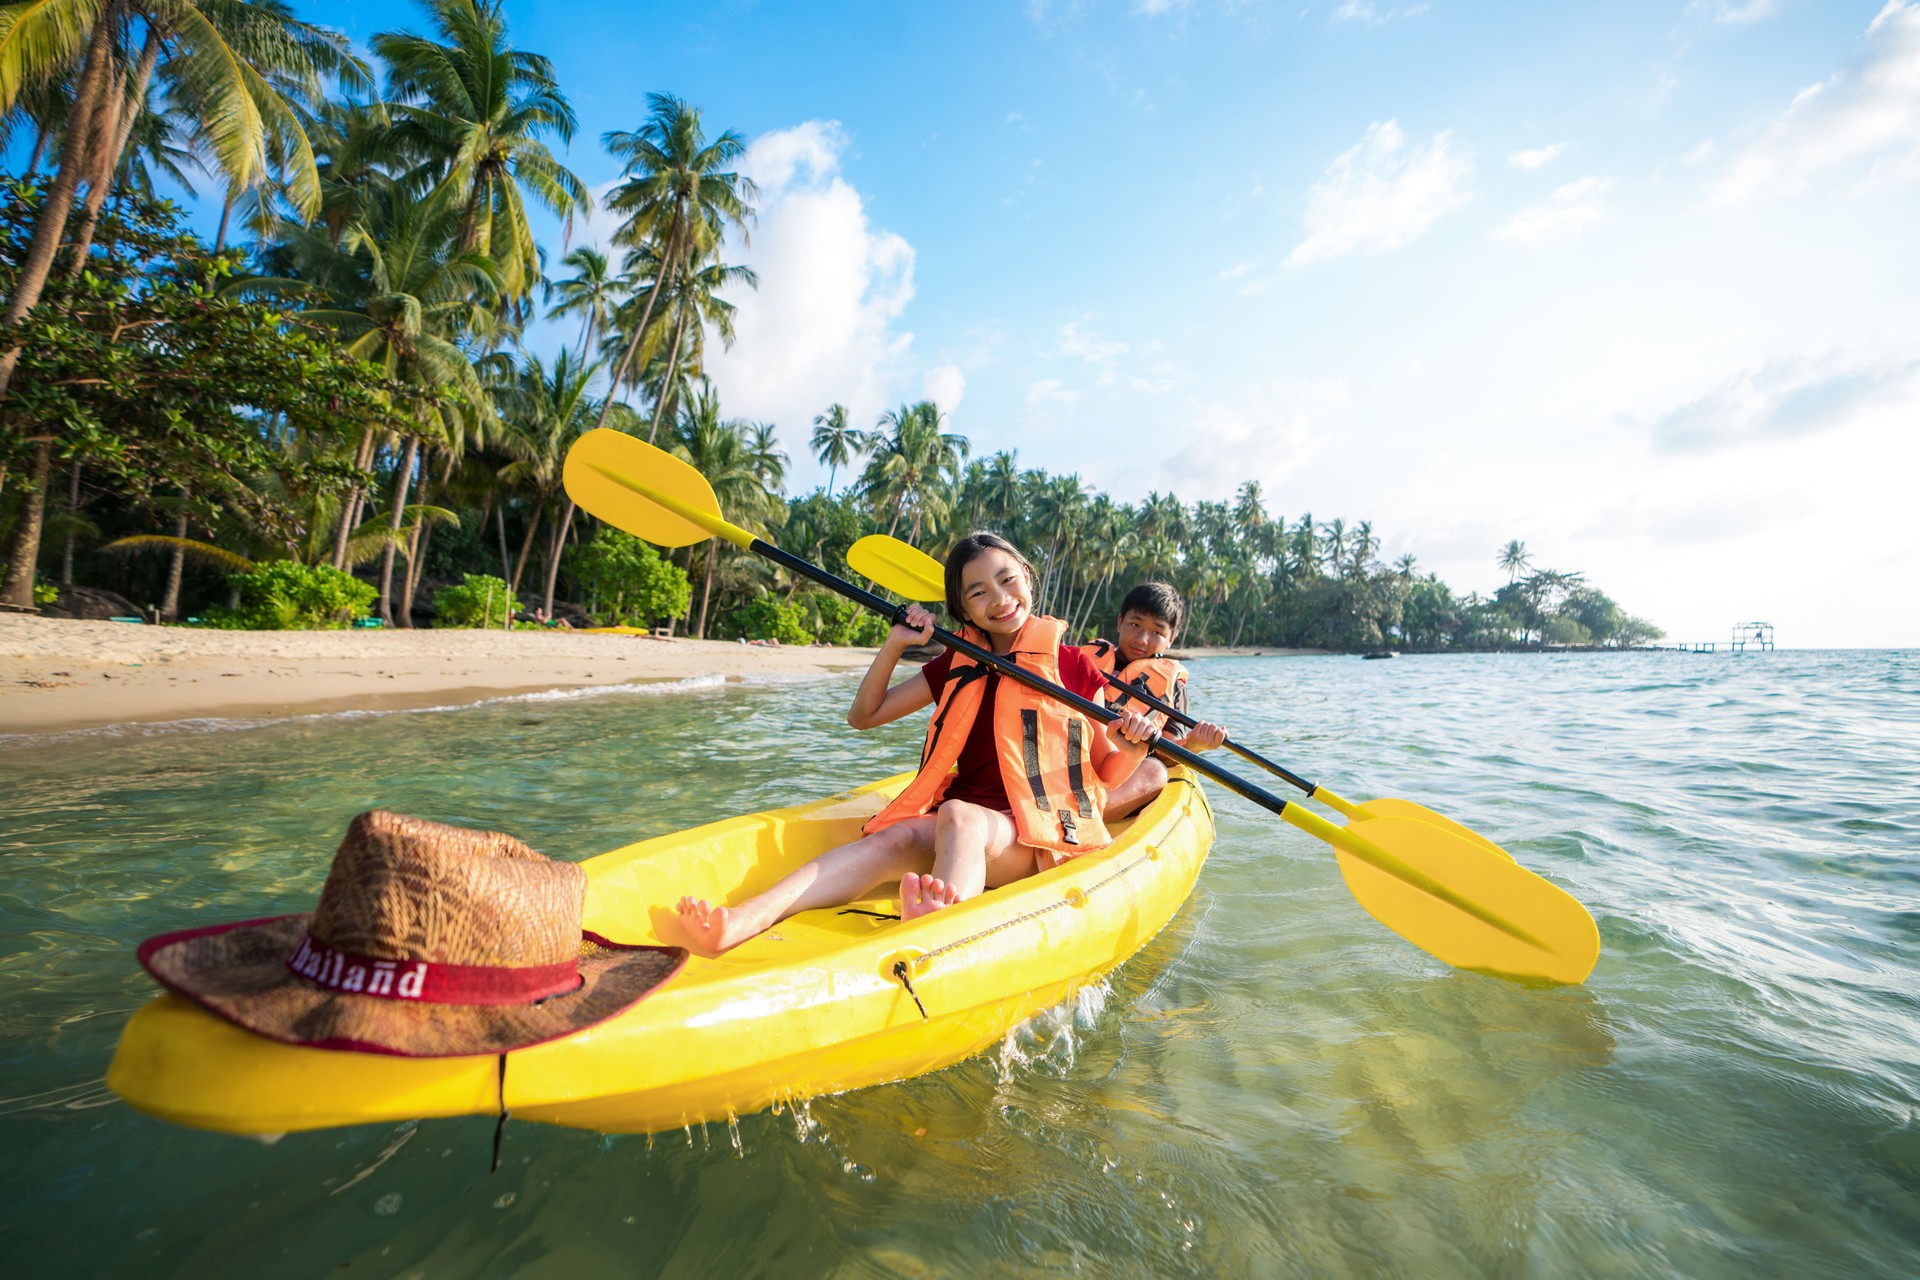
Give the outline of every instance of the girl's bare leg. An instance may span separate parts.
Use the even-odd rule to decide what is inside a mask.
[[[933,874],[925,877],[910,871],[901,880],[902,919],[911,919],[974,896],[988,887],[997,887],[1031,875],[1035,869],[1034,850],[1020,843],[1010,815],[962,801],[947,801],[935,814]]]
[[[730,948],[798,912],[853,901],[875,887],[929,864],[934,854],[936,819],[930,814],[905,821],[832,850],[798,868],[768,890],[736,906],[715,906],[692,896],[683,897],[677,907],[682,923],[696,945],[706,951],[716,953]]]
[[[1165,788],[1169,776],[1165,765],[1158,758],[1148,757],[1139,764],[1131,775],[1109,791],[1102,817],[1109,822],[1131,815],[1153,799]]]

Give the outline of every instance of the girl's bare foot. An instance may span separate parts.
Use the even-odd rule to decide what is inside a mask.
[[[923,876],[909,871],[903,877],[900,885],[901,917],[903,921],[915,919],[960,901],[957,887],[930,875]]]
[[[695,945],[708,952],[718,953],[735,944],[740,939],[729,935],[730,911],[726,906],[714,907],[705,900],[687,896],[678,901],[677,909],[682,923]]]

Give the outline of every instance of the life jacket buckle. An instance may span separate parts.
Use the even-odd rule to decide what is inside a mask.
[[[1068,809],[1059,809],[1057,812],[1062,832],[1062,839],[1065,844],[1076,846],[1080,843],[1077,832],[1077,826],[1073,812]]]

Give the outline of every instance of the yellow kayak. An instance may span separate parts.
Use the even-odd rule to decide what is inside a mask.
[[[122,1034],[106,1083],[131,1105],[166,1120],[202,1129],[256,1134],[431,1117],[498,1113],[502,1102],[517,1117],[606,1132],[651,1132],[758,1111],[770,1105],[905,1079],[951,1065],[1001,1041],[1008,1031],[1124,962],[1166,925],[1189,894],[1213,839],[1212,810],[1191,776],[1178,768],[1165,792],[1135,818],[1116,824],[1111,847],[914,921],[900,922],[897,898],[882,897],[797,915],[717,958],[695,957],[626,1013],[564,1039],[521,1049],[499,1057],[411,1058],[299,1047],[248,1032],[173,994],[162,995],[135,1013]],[[672,904],[688,892],[731,904],[760,891],[803,862],[846,840],[911,778],[906,773],[826,800],[722,821],[637,843],[589,860],[585,928],[620,943],[672,943]]]

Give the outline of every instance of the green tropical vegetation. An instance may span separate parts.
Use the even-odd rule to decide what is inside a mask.
[[[1185,502],[1168,491],[1128,504],[999,452],[981,458],[932,402],[903,403],[865,422],[833,403],[802,425],[731,416],[705,372],[711,342],[733,343],[733,301],[758,282],[734,257],[753,227],[758,192],[738,167],[746,141],[670,93],[649,94],[641,119],[600,139],[621,172],[603,203],[619,224],[610,251],[578,246],[551,261],[536,238],[530,206],[570,223],[593,203],[565,158],[576,117],[548,59],[516,46],[501,0],[420,0],[415,26],[374,35],[363,62],[340,34],[297,20],[284,0],[35,0],[0,5],[0,145],[24,161],[0,185],[0,532],[7,568],[0,603],[30,609],[84,584],[117,592],[167,618],[234,626],[509,625],[514,614],[801,643],[875,644],[886,624],[724,542],[659,552],[575,509],[560,480],[568,446],[594,426],[615,427],[675,451],[708,476],[730,520],[835,569],[859,536],[888,532],[935,553],[972,528],[999,529],[1035,560],[1039,605],[1087,635],[1108,624],[1124,591],[1148,577],[1172,581],[1191,602],[1185,643],[1430,650],[1642,643],[1658,635],[1575,573],[1539,569],[1517,539],[1495,555],[1508,583],[1490,597],[1459,596],[1408,557],[1384,564],[1372,524],[1271,512],[1257,480],[1226,501]],[[209,182],[222,214],[211,244],[157,190]],[[780,426],[807,440],[827,484],[790,496]],[[522,345],[527,326],[544,315],[578,334],[546,354]]]

